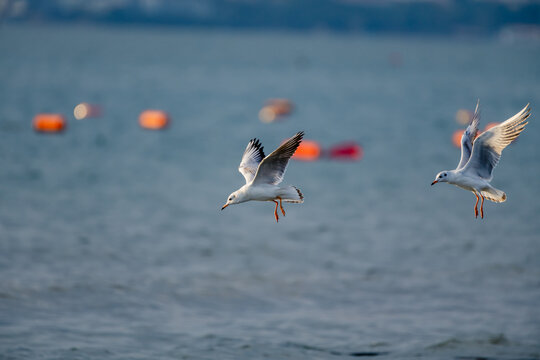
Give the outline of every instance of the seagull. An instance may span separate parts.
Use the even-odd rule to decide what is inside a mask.
[[[300,144],[304,135],[302,130],[285,142],[269,155],[265,157],[262,145],[259,140],[255,138],[250,140],[243,154],[238,170],[245,178],[246,184],[234,192],[230,194],[226,203],[221,209],[222,210],[230,205],[237,204],[253,200],[260,201],[272,201],[276,204],[274,214],[277,223],[279,221],[278,212],[278,203],[283,216],[285,216],[285,211],[282,205],[282,201],[294,203],[303,203],[304,196],[299,189],[293,186],[278,186],[282,181],[290,158],[294,153]]]
[[[443,182],[455,185],[466,190],[473,192],[476,197],[475,209],[475,217],[478,218],[478,202],[481,197],[480,213],[482,218],[484,217],[483,204],[485,198],[494,202],[506,202],[506,194],[502,191],[493,187],[490,183],[493,177],[492,173],[499,161],[503,150],[518,137],[528,122],[526,121],[530,115],[529,103],[518,113],[496,126],[482,133],[477,138],[479,118],[479,101],[478,100],[474,114],[461,140],[461,157],[457,169],[439,172],[431,185]]]

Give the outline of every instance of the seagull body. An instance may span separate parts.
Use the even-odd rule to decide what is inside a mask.
[[[493,170],[499,162],[503,149],[516,139],[524,128],[530,115],[529,103],[517,114],[496,126],[484,132],[476,138],[478,133],[479,113],[477,103],[474,115],[461,139],[461,157],[457,169],[439,172],[431,185],[442,182],[447,182],[474,193],[476,197],[475,212],[475,217],[479,217],[477,206],[481,197],[480,211],[482,219],[484,215],[483,208],[484,198],[497,203],[506,201],[506,194],[490,184]]]
[[[245,178],[246,184],[234,192],[230,194],[226,203],[221,210],[225,209],[227,206],[248,201],[272,201],[276,204],[274,214],[277,223],[279,217],[277,212],[278,204],[284,217],[286,215],[282,205],[282,201],[294,203],[303,203],[303,195],[300,190],[293,186],[279,186],[282,181],[290,158],[301,143],[304,132],[298,132],[297,134],[286,141],[273,152],[265,157],[262,145],[258,139],[251,139],[245,150],[239,167],[239,171]]]

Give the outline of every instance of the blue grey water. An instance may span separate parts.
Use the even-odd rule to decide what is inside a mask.
[[[374,356],[378,359],[540,359],[540,118],[540,44],[527,42],[508,43],[493,39],[352,36],[319,32],[302,34],[119,27],[9,25],[0,28],[0,359],[330,359]],[[272,203],[246,203],[219,211],[228,195],[244,182],[236,167],[249,138],[260,137],[267,153],[299,129],[326,147],[346,139],[360,142],[365,150],[360,162],[291,162],[284,181],[303,190],[305,204],[286,204],[287,216],[275,224]],[[472,108],[480,97],[483,123],[507,119],[530,101],[533,115],[522,136],[504,152],[492,184],[508,193],[504,204],[485,203],[486,219],[474,219],[474,195],[446,184],[429,187],[437,171],[456,167],[460,151],[451,145],[451,133],[459,127],[454,120],[458,108]],[[262,124],[256,116],[267,97],[287,97],[297,105],[286,122]],[[38,112],[62,112],[69,119],[68,130],[59,136],[32,132],[31,119]],[[172,127],[162,132],[144,131],[137,124],[138,113],[152,107],[170,112]],[[82,100],[103,106],[103,118],[75,121],[72,115],[73,107]]]

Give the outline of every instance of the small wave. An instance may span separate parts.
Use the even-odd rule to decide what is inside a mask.
[[[465,345],[507,345],[510,343],[503,333],[492,335],[483,338],[466,340],[455,338],[453,337],[438,343],[428,346],[427,349],[442,349],[459,347]]]
[[[298,348],[303,350],[307,350],[327,353],[333,355],[340,356],[363,357],[373,357],[383,355],[387,355],[388,352],[364,351],[352,352],[343,352],[331,349],[326,349],[310,345],[291,342],[287,342],[284,346]]]

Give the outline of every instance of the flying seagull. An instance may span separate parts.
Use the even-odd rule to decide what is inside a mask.
[[[506,202],[506,194],[502,191],[493,187],[490,183],[493,170],[499,161],[503,150],[518,137],[528,122],[526,121],[530,115],[529,103],[518,113],[500,124],[484,132],[476,138],[478,132],[479,114],[479,102],[477,102],[475,113],[461,139],[461,159],[456,169],[438,173],[431,185],[442,182],[447,182],[474,193],[476,197],[475,210],[475,217],[479,217],[477,207],[480,197],[481,201],[480,211],[482,219],[484,217],[483,204],[485,198],[494,202]]]
[[[281,211],[284,217],[286,215],[282,205],[282,201],[294,203],[303,203],[303,195],[300,190],[293,186],[278,186],[282,181],[290,158],[294,153],[300,144],[304,135],[302,130],[285,142],[269,155],[265,157],[262,146],[259,140],[255,138],[250,140],[245,150],[240,164],[238,170],[245,178],[246,184],[231,194],[230,194],[226,203],[221,209],[222,210],[231,205],[253,200],[260,201],[272,201],[276,204],[274,214],[277,223],[279,219],[277,210],[279,205]]]

